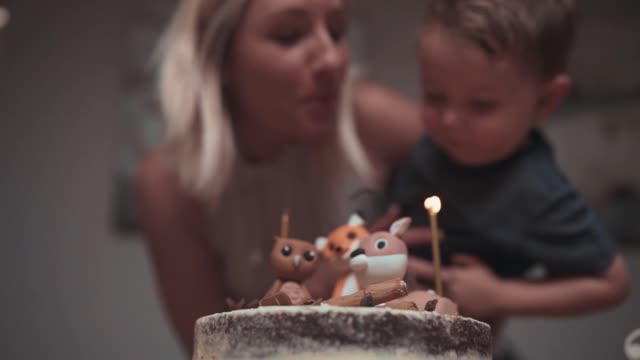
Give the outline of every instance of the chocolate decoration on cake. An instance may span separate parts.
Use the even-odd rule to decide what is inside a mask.
[[[397,301],[399,302],[385,303],[381,304],[376,306],[376,307],[383,308],[388,308],[402,310],[410,310],[417,311],[418,309],[417,304],[416,306],[415,302],[409,301]]]
[[[433,300],[428,301],[425,307],[425,311],[435,311],[438,301],[437,299],[433,299]]]
[[[395,279],[373,284],[364,289],[352,294],[330,299],[322,303],[324,304],[336,306],[351,307],[359,307],[357,306],[371,307],[397,299],[405,296],[409,293],[405,282],[399,279]]]

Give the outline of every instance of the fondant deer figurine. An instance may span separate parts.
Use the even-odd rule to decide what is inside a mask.
[[[404,242],[399,238],[409,227],[411,222],[411,218],[405,217],[394,222],[391,226],[389,232],[376,232],[365,237],[352,247],[350,255],[350,266],[361,287],[365,287],[369,285],[393,279],[402,279],[406,272],[408,260],[408,251]]]
[[[407,231],[411,223],[411,218],[405,217],[394,222],[388,232],[375,232],[365,237],[358,242],[353,244],[350,255],[350,266],[356,279],[358,287],[356,291],[367,288],[372,285],[390,281],[403,279],[406,273],[408,264],[408,250],[406,244],[399,237]],[[444,314],[458,315],[457,305],[447,298],[441,297],[432,291],[412,291],[408,295],[394,299],[378,306],[416,309],[434,311]]]

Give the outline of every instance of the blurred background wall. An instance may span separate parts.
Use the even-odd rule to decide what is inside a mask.
[[[127,116],[123,106],[131,50],[127,46],[140,0],[116,0],[96,2],[69,0],[46,2],[32,0],[0,1],[11,9],[11,25],[0,34],[0,162],[3,166],[0,177],[0,285],[0,359],[178,359],[183,357],[165,318],[155,290],[147,258],[139,235],[124,235],[113,230],[111,209],[115,174],[120,165],[122,148],[129,146]],[[596,16],[589,24],[578,51],[581,60],[574,67],[581,92],[545,129],[556,147],[561,164],[590,201],[607,216],[616,215],[621,228],[632,229],[628,223],[639,222],[633,199],[639,188],[640,110],[638,55],[639,13],[637,0],[595,1],[586,2]],[[415,29],[424,7],[423,0],[354,0],[357,58],[369,77],[416,99],[419,95],[415,54]],[[635,288],[632,297],[621,308],[593,316],[570,320],[515,319],[506,330],[511,340],[528,359],[623,359],[622,345],[626,334],[640,326],[640,298]],[[640,238],[632,239],[621,246],[630,267],[634,288],[640,284]]]
[[[180,359],[182,355],[162,313],[141,241],[125,241],[110,228],[109,211],[114,165],[120,142],[122,71],[127,24],[134,2],[127,0],[94,1],[64,0],[53,2],[18,0],[8,4],[12,13],[11,23],[3,34],[0,54],[0,161],[3,165],[0,177],[0,267],[0,312],[0,359]]]

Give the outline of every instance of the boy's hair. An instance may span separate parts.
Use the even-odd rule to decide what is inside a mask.
[[[429,0],[425,21],[427,26],[434,24],[456,31],[477,44],[491,56],[509,55],[526,67],[532,67],[536,74],[544,79],[548,79],[567,70],[567,65],[573,44],[577,19],[577,8],[575,0]]]

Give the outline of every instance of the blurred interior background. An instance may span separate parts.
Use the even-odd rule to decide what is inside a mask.
[[[70,0],[47,2],[32,0],[0,1],[0,27],[0,161],[4,166],[0,176],[1,293],[0,359],[177,359],[184,358],[162,311],[135,219],[129,184],[135,164],[143,150],[154,143],[162,132],[152,94],[153,78],[149,61],[154,43],[176,0],[116,0],[97,2]],[[623,344],[625,336],[640,325],[640,296],[637,292],[640,274],[640,160],[640,40],[640,3],[636,0],[583,0],[584,21],[572,67],[577,90],[560,112],[545,127],[563,168],[614,233],[631,270],[633,294],[624,306],[602,314],[574,319],[513,319],[506,331],[524,359],[624,359]],[[419,95],[414,35],[426,2],[422,0],[352,0],[355,60],[367,76],[417,100]]]

